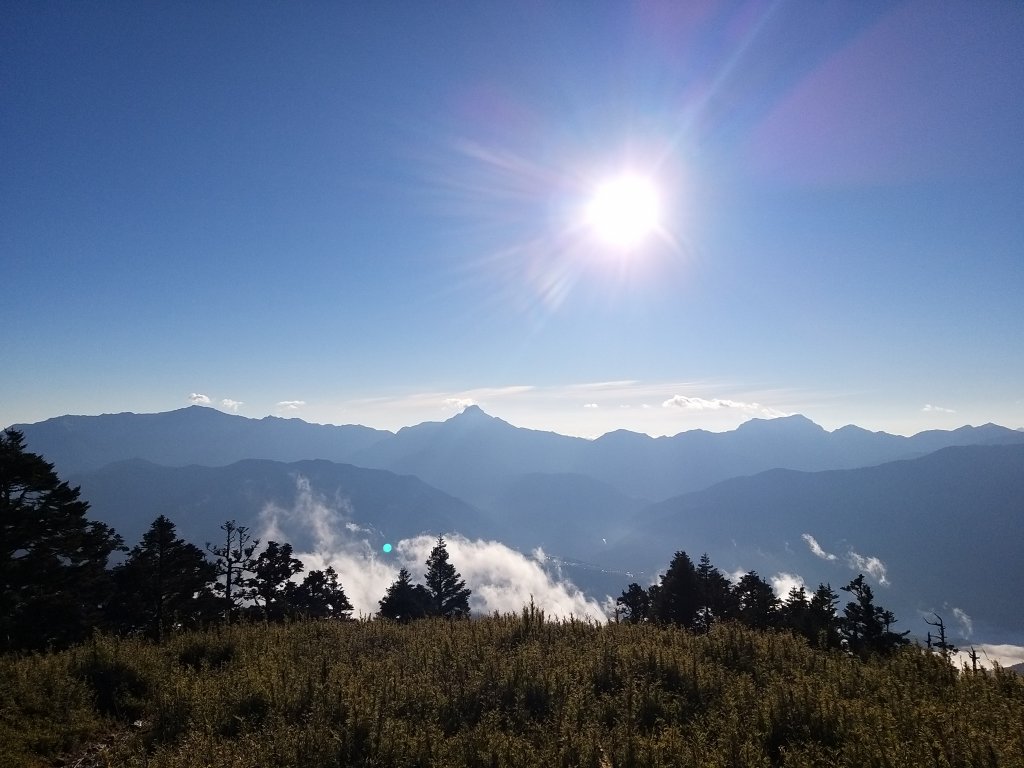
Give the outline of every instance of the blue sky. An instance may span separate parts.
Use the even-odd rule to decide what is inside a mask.
[[[0,13],[0,356],[0,424],[27,422],[67,413],[170,410],[197,401],[253,417],[273,414],[389,428],[446,418],[470,400],[514,424],[589,436],[620,428],[667,435],[691,428],[728,429],[751,417],[801,412],[830,429],[849,423],[901,433],[987,422],[1024,425],[1024,4],[987,2],[397,3],[6,3]],[[588,199],[603,180],[626,169],[650,178],[661,192],[661,228],[628,254],[610,248],[579,222]]]

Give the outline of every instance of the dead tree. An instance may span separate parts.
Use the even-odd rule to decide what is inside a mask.
[[[933,611],[933,615],[936,620],[932,621],[925,619],[925,623],[938,628],[938,640],[933,640],[931,633],[928,633],[928,646],[930,650],[937,650],[944,659],[949,662],[952,655],[959,651],[956,647],[947,641],[945,628],[943,618]]]

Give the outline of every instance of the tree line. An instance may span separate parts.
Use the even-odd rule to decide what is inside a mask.
[[[772,585],[752,570],[733,583],[704,554],[696,566],[685,552],[679,550],[657,583],[645,588],[633,582],[616,600],[617,608],[626,622],[672,624],[699,632],[708,632],[716,622],[731,620],[756,629],[788,629],[809,639],[814,646],[825,649],[843,649],[862,657],[887,653],[907,643],[906,632],[895,632],[892,628],[897,621],[892,612],[876,604],[873,592],[862,573],[840,589],[852,596],[842,613],[838,613],[839,597],[829,584],[820,584],[810,596],[802,585],[793,587],[784,600],[777,598]]]
[[[139,543],[130,549],[111,526],[87,518],[88,503],[79,498],[79,490],[60,480],[52,464],[26,449],[23,434],[11,428],[0,433],[0,650],[32,650],[73,645],[98,628],[121,634],[140,634],[161,643],[170,631],[241,620],[350,619],[353,608],[333,567],[305,572],[290,543],[268,541],[263,549],[247,527],[228,520],[220,527],[224,537],[202,549],[178,536],[174,523],[163,514],[155,519]],[[378,617],[402,622],[430,616],[468,617],[470,591],[450,560],[443,537],[439,537],[426,562],[425,585],[415,583],[404,567],[379,603]],[[116,552],[125,557],[111,568],[107,565]]]

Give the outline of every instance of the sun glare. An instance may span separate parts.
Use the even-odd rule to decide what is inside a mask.
[[[642,244],[660,225],[660,202],[658,189],[650,178],[631,173],[627,173],[607,180],[597,186],[586,208],[586,224],[600,242],[607,246],[621,250],[632,250]]]

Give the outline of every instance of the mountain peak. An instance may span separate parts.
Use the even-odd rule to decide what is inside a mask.
[[[461,421],[489,420],[494,418],[485,412],[476,404],[467,405],[460,413],[451,418]]]
[[[802,414],[793,414],[793,415],[767,419],[757,418],[751,419],[739,426],[736,431],[763,431],[784,432],[791,434],[804,433],[802,434],[822,433],[826,430]]]

